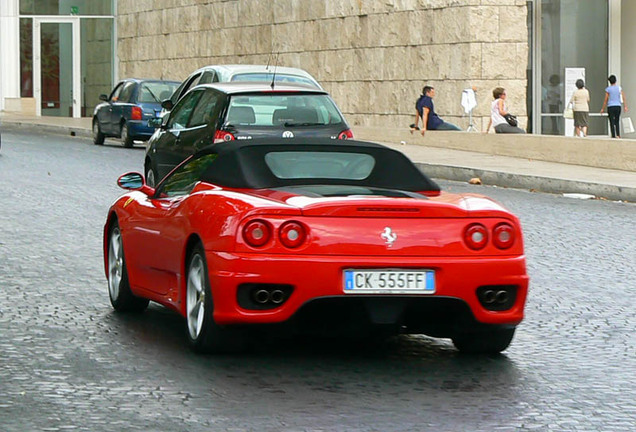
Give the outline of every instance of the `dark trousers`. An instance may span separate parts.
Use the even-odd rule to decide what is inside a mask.
[[[608,109],[608,115],[610,130],[612,138],[620,137],[620,124],[621,106],[608,106],[607,111]]]

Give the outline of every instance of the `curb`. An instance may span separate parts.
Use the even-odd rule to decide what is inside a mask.
[[[45,132],[60,135],[65,135],[89,138],[92,138],[92,131],[81,127],[61,126],[41,124],[37,124],[29,122],[15,121],[5,121],[3,123],[4,127],[11,128],[17,128],[30,130],[36,132]]]
[[[516,174],[484,170],[466,167],[417,163],[414,164],[432,178],[465,182],[473,178],[479,178],[483,184],[518,189],[522,189],[556,194],[575,193],[593,195],[598,198],[619,201],[636,202],[636,188],[624,187],[608,184],[603,184],[537,176]]]

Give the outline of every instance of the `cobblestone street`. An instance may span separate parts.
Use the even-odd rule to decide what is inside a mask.
[[[630,431],[636,426],[636,237],[636,205],[598,200],[581,200],[517,190],[441,182],[442,189],[486,194],[500,201],[519,216],[524,227],[530,287],[525,321],[520,325],[510,348],[500,356],[461,356],[449,341],[422,337],[400,337],[378,345],[352,345],[344,341],[306,339],[262,341],[253,351],[241,355],[199,356],[188,350],[183,319],[156,304],[139,316],[115,315],[109,302],[102,253],[102,232],[108,207],[123,191],[116,186],[116,177],[128,171],[142,171],[144,147],[125,149],[116,140],[97,147],[88,139],[3,129],[0,163],[0,431],[241,431],[501,431]]]

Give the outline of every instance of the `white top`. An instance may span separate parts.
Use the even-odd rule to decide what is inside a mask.
[[[473,89],[465,89],[462,93],[461,104],[464,109],[466,114],[467,114],[478,105],[477,104],[475,93]]]
[[[507,122],[504,117],[503,117],[499,111],[499,107],[498,104],[500,100],[501,99],[496,99],[492,102],[491,107],[491,114],[492,126],[495,127],[501,124],[507,124]],[[507,109],[505,105],[505,100],[504,102],[504,108],[507,112]]]

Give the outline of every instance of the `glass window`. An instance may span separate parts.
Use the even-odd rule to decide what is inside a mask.
[[[192,88],[199,80],[201,75],[200,73],[191,77],[190,77],[183,82],[174,93],[171,98],[170,98],[173,104],[176,104],[180,98],[184,96],[190,88]]]
[[[70,2],[62,0],[20,0],[20,14],[27,15],[113,15],[113,4],[114,0],[74,0]]]
[[[160,103],[164,100],[169,99],[178,85],[178,83],[164,82],[145,82],[141,84],[140,91],[138,98],[138,102],[143,103]]]
[[[608,2],[604,0],[541,0],[541,120],[542,134],[564,135],[564,123],[563,110],[569,101],[565,100],[565,68],[585,68],[585,84],[591,95],[590,110],[591,117],[588,133],[592,135],[606,135],[606,122],[598,115],[604,96],[604,90],[607,84],[608,64]]]
[[[371,155],[358,153],[330,152],[312,152],[302,151],[298,152],[290,151],[288,152],[271,152],[265,155],[265,162],[274,175],[280,179],[327,179],[360,180],[367,178],[375,167],[375,160]]]
[[[118,100],[121,92],[123,88],[124,84],[123,82],[120,82],[115,88],[112,92],[109,98],[110,101],[113,102]]]
[[[194,127],[208,124],[215,117],[214,115],[220,98],[218,94],[210,90],[206,90],[203,94],[193,112],[188,127]]]
[[[128,82],[124,84],[124,85],[118,99],[119,102],[129,102],[131,101],[131,97],[135,88],[137,84],[134,82]]]
[[[168,197],[188,195],[200,180],[202,174],[217,158],[218,154],[207,154],[195,159],[191,160],[177,169],[174,173],[164,181],[157,192],[157,196],[162,197]]]
[[[339,124],[344,121],[334,103],[328,95],[318,94],[293,94],[278,93],[263,95],[238,95],[231,98],[226,124],[251,124],[257,126],[263,126],[288,127],[304,125],[318,125]],[[245,115],[249,109],[249,116]]]
[[[213,71],[205,71],[202,75],[198,83],[196,84],[205,84],[209,83],[218,82],[217,76],[215,72]]]
[[[167,125],[168,129],[183,129],[185,128],[197,102],[202,95],[203,91],[195,91],[197,92],[192,92],[183,97],[171,112]]]
[[[20,21],[20,62],[21,84],[21,97],[34,97],[33,88],[33,20],[29,18],[22,18]]]

